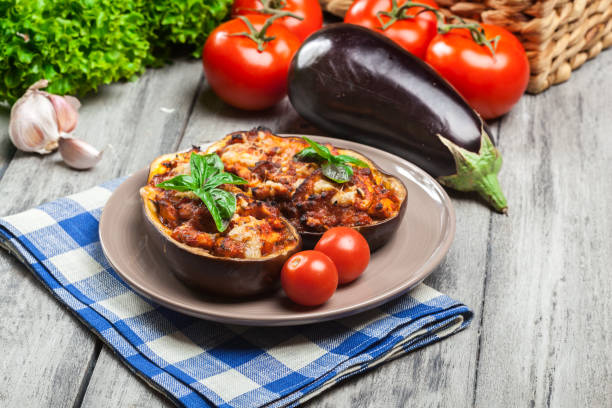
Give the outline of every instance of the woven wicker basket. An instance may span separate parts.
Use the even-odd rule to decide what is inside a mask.
[[[530,62],[531,76],[527,91],[531,93],[539,93],[552,85],[568,80],[572,70],[576,69],[588,59],[595,57],[603,49],[612,45],[612,0],[544,0],[540,1],[528,0],[437,0],[444,13],[503,26],[515,34],[524,45]],[[320,0],[325,10],[342,17],[354,0]]]

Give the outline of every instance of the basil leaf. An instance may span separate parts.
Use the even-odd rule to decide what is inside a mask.
[[[231,219],[231,218],[236,211],[236,198],[234,194],[230,192],[223,190],[217,188],[209,190],[216,204],[222,218],[227,220]]]
[[[216,227],[219,232],[223,232],[227,228],[229,224],[229,220],[224,220],[221,215],[220,211],[213,196],[210,191],[202,189],[197,189],[193,192],[201,199],[208,209],[212,217],[215,222]]]
[[[191,153],[190,160],[190,166],[191,174],[197,187],[201,186],[206,179],[206,175],[205,175],[208,165],[207,165],[205,157],[194,152]]]
[[[324,159],[330,161],[333,157],[331,153],[327,147],[315,142],[310,139],[306,137],[302,137],[311,147],[316,153]]]
[[[334,158],[334,162],[339,163],[350,163],[356,165],[357,167],[361,167],[365,168],[370,166],[365,162],[352,156],[348,155],[336,155],[338,156],[333,156]]]
[[[188,175],[179,175],[164,181],[155,186],[161,188],[168,190],[174,190],[182,192],[190,191],[198,187],[195,185],[195,181],[192,176]]]
[[[213,153],[203,156],[206,163],[206,169],[204,177],[201,183],[204,183],[211,177],[218,173],[223,172],[224,168],[223,163],[220,158],[216,153]]]
[[[332,180],[338,183],[344,183],[350,181],[353,174],[353,171],[351,167],[345,164],[339,163],[333,163],[327,162],[321,166],[323,175]]]
[[[247,184],[248,182],[240,177],[237,176],[231,173],[223,172],[214,175],[208,179],[203,187],[205,189],[210,189],[215,188],[222,184]]]
[[[294,157],[294,159],[305,162],[317,162],[325,161],[325,159],[320,156],[312,147],[309,147],[304,149],[297,153]]]

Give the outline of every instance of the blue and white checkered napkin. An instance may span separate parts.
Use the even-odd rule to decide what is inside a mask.
[[[122,359],[128,366],[153,387],[163,392],[179,405],[193,407],[217,405],[242,407],[295,405],[319,393],[340,381],[399,355],[427,345],[461,330],[469,324],[472,314],[467,307],[424,285],[385,305],[364,313],[339,320],[303,326],[276,328],[229,326],[190,317],[162,307],[136,294],[120,279],[103,255],[99,241],[98,222],[104,204],[120,181],[118,180],[0,220],[0,244],[21,260],[36,276]]]

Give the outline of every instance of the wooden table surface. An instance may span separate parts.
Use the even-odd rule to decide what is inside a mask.
[[[612,239],[612,51],[606,51],[574,73],[570,81],[536,96],[526,95],[510,114],[492,124],[493,134],[505,160],[500,179],[509,201],[509,216],[501,216],[466,196],[452,195],[457,213],[457,235],[447,258],[425,283],[472,307],[476,316],[468,329],[444,341],[398,359],[339,385],[306,404],[315,407],[391,407],[395,406],[432,407],[534,407],[612,407]],[[110,144],[101,163],[91,171],[77,172],[64,167],[57,154],[43,157],[16,152],[8,138],[8,110],[0,110],[0,215],[8,215],[143,168],[157,155],[223,137],[227,132],[264,125],[278,132],[313,133],[317,131],[300,119],[287,101],[264,113],[242,113],[221,103],[206,85],[199,61],[179,61],[162,69],[150,70],[136,82],[111,85],[84,99],[76,135],[100,147]],[[105,346],[51,296],[26,268],[4,252],[0,252],[0,407],[166,407],[172,404],[127,370]]]

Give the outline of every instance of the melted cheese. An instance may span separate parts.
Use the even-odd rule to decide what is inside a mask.
[[[332,197],[331,202],[335,205],[339,205],[345,207],[352,206],[356,202],[357,194],[356,188],[349,191],[339,191]]]
[[[241,224],[234,227],[228,233],[228,237],[245,244],[245,258],[256,258],[261,257],[261,249],[263,244],[258,232],[259,231],[258,224],[265,223],[265,221],[259,220],[251,216],[242,217]],[[245,218],[249,220],[244,221]]]
[[[329,182],[323,179],[322,179],[315,181],[313,188],[313,193],[318,194],[319,194],[325,191],[336,190],[336,187]]]

